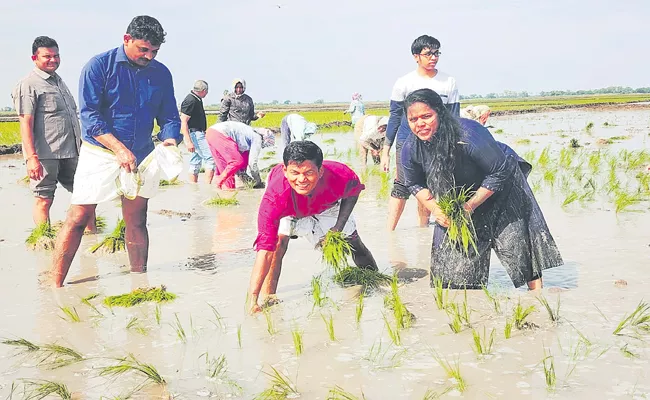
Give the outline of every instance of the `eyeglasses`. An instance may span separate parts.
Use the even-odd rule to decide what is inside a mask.
[[[436,50],[437,51],[433,52],[419,53],[420,56],[423,56],[430,59],[430,58],[434,57],[438,57],[442,54],[440,51]]]

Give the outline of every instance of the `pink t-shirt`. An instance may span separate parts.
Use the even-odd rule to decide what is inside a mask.
[[[338,162],[325,160],[322,166],[324,172],[312,193],[307,196],[297,194],[291,187],[284,174],[283,165],[279,164],[272,169],[269,175],[267,187],[261,202],[258,214],[258,233],[255,243],[255,250],[275,251],[278,238],[278,230],[281,217],[292,216],[300,218],[316,215],[330,208],[341,199],[356,196],[365,188],[354,171],[344,164]]]

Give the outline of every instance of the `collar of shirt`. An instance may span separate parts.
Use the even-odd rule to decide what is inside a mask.
[[[56,73],[50,74],[46,72],[41,70],[37,67],[35,67],[33,71],[34,71],[34,73],[43,79],[46,80],[53,78],[56,83],[58,76]]]
[[[195,97],[195,98],[201,102],[202,102],[202,100],[199,96],[194,93],[194,91],[192,91],[189,93]]]
[[[130,66],[138,70],[141,70],[147,68],[156,66],[153,59],[148,65],[143,67],[132,62],[128,57],[125,52],[124,45],[121,45],[117,51],[116,58],[115,56],[115,61],[119,63],[126,63]]]

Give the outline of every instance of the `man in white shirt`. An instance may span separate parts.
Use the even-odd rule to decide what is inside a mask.
[[[426,35],[418,37],[412,44],[411,51],[418,66],[417,69],[399,78],[394,85],[390,101],[390,116],[387,128],[381,159],[381,164],[384,171],[388,171],[390,163],[390,151],[392,144],[396,143],[396,166],[397,172],[389,204],[389,214],[387,226],[389,231],[394,231],[410,194],[409,189],[402,184],[401,152],[402,144],[411,133],[403,108],[403,101],[413,91],[426,88],[434,90],[441,98],[453,115],[459,116],[460,106],[460,99],[455,79],[436,68],[440,55],[440,43],[436,38]],[[430,213],[418,204],[418,213],[419,225],[423,227],[428,226]]]

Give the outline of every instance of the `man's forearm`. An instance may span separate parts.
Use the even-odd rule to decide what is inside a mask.
[[[479,207],[482,204],[490,197],[494,194],[494,191],[488,189],[483,187],[480,187],[471,198],[467,201],[467,205],[471,208],[472,211]]]
[[[20,126],[21,138],[23,149],[23,155],[26,160],[32,157],[36,154],[33,131],[33,115],[20,115],[19,118]]]
[[[437,209],[439,208],[438,204],[431,193],[428,189],[422,189],[415,195],[416,199],[428,210],[433,213]]]
[[[122,150],[126,149],[123,143],[118,140],[112,133],[107,133],[101,135],[95,136],[95,140],[96,140],[101,144],[113,152],[113,153],[117,153]]]
[[[339,230],[343,230],[343,229],[347,222],[358,200],[358,196],[353,196],[342,199],[339,209],[339,213],[335,227]]]
[[[265,279],[269,271],[272,260],[273,259],[274,251],[260,250],[257,253],[253,269],[251,276],[248,294],[256,300]]]

